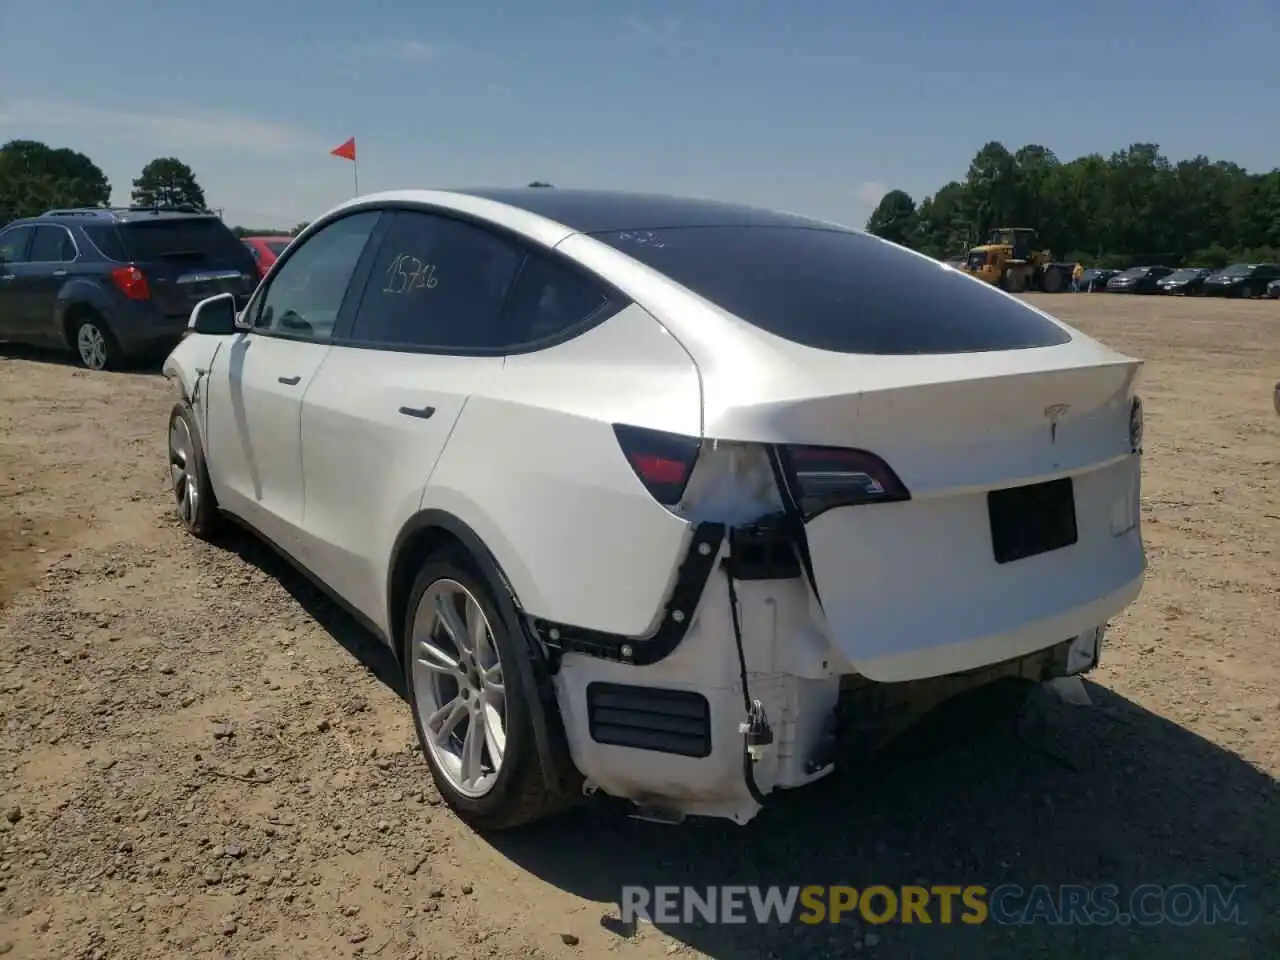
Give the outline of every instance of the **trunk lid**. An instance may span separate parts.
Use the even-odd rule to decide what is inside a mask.
[[[196,304],[207,297],[226,292],[236,295],[238,309],[244,306],[257,283],[257,269],[250,253],[220,220],[211,216],[179,217],[159,215],[155,220],[135,220],[119,224],[116,229],[125,257],[136,265],[146,276],[156,308],[168,317],[187,316]]]
[[[729,390],[716,383],[706,434],[750,441],[865,449],[883,459],[905,484],[911,500],[831,508],[806,522],[813,570],[831,640],[856,671],[876,681],[903,681],[971,669],[1039,650],[1106,622],[1138,594],[1145,562],[1138,524],[1140,458],[1132,454],[1129,426],[1134,383],[1141,364],[1082,337],[1068,347],[949,357],[851,357],[812,351],[752,384],[747,404],[733,404]],[[1038,490],[998,493],[1043,484]]]
[[[1113,362],[1031,370],[995,370],[934,382],[909,382],[906,365],[864,379],[866,390],[793,403],[790,417],[809,443],[865,449],[883,458],[909,488],[910,501],[834,508],[809,520],[807,530],[815,576],[833,641],[860,673],[879,681],[907,680],[970,669],[1041,649],[1103,623],[1135,596],[1145,564],[1137,528],[1139,467],[1130,445],[1129,421],[1137,362],[1120,357]]]

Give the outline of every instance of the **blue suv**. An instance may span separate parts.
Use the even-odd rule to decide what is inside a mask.
[[[92,370],[113,369],[166,352],[183,336],[192,307],[207,296],[230,291],[242,308],[256,287],[258,270],[249,251],[218,217],[208,212],[147,207],[115,209],[95,208],[52,210],[40,216],[13,221],[0,229],[0,340],[72,350],[84,366]]]

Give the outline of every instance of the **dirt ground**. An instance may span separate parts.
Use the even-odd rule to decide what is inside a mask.
[[[1103,666],[1090,678],[1090,708],[1041,699],[1029,717],[928,761],[859,770],[786,798],[745,829],[714,823],[673,828],[581,815],[499,839],[471,834],[439,803],[419,754],[389,654],[272,554],[244,535],[210,547],[183,534],[172,517],[163,475],[170,386],[151,372],[91,376],[49,357],[0,349],[0,918],[0,954],[12,958],[460,958],[854,957],[1280,956],[1280,424],[1270,400],[1280,370],[1280,303],[1077,295],[1039,298],[1040,305],[1145,361],[1147,436],[1143,516],[1151,566],[1141,600],[1112,626]],[[622,927],[615,919],[622,884],[918,883],[1244,884],[1252,907],[1243,926],[1151,927],[954,926]]]

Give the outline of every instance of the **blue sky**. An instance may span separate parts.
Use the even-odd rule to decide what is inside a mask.
[[[351,165],[327,152],[352,134],[358,138],[360,189],[522,184],[537,177],[559,185],[651,190],[747,201],[860,225],[886,187],[902,187],[918,199],[962,173],[983,142],[1044,143],[1065,159],[1138,141],[1158,142],[1174,160],[1201,152],[1261,170],[1280,165],[1280,4],[1277,0],[1159,3],[1121,0],[1029,7],[1026,19],[957,0],[915,0],[901,5],[830,0],[611,3],[570,0],[441,3],[376,0],[277,0],[168,3],[0,0],[0,139],[31,138],[87,152],[105,171],[122,203],[139,168],[154,156],[175,155],[192,165],[212,204],[236,224],[288,226],[347,198],[352,192]]]

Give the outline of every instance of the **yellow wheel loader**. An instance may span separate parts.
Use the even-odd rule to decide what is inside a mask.
[[[1036,232],[1032,227],[1001,227],[993,230],[986,244],[974,247],[969,251],[962,270],[1011,293],[1034,291],[1049,293],[1061,292],[1069,287],[1074,264],[1053,261],[1051,252],[1033,250]]]

